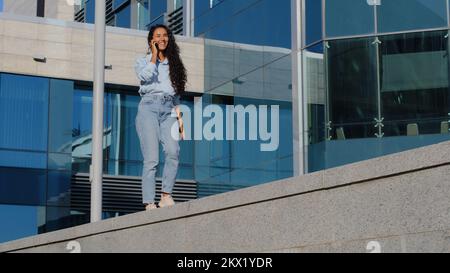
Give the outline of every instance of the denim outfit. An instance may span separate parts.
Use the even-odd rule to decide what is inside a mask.
[[[157,61],[157,64],[150,63],[151,55],[147,55],[147,57],[141,58],[136,61],[135,70],[140,83],[139,93],[141,97],[136,118],[136,128],[139,139],[144,160],[143,164],[142,185],[143,203],[154,203],[155,195],[155,178],[157,167],[159,163],[159,142],[161,142],[165,156],[165,161],[162,180],[162,191],[171,194],[174,186],[178,168],[179,160],[179,146],[178,139],[172,137],[171,131],[174,124],[176,124],[176,130],[178,133],[178,123],[176,117],[171,117],[172,109],[179,104],[179,97],[175,92],[170,81],[169,70],[169,65],[167,59],[162,62]]]

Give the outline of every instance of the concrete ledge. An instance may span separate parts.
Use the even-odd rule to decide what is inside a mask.
[[[440,241],[450,229],[450,141],[434,145],[353,164],[320,172],[208,197],[167,208],[133,214],[23,239],[0,245],[0,252],[20,251],[43,252],[66,252],[65,247],[68,241],[75,240],[81,243],[83,252],[211,252],[322,251],[353,252],[366,251],[364,242],[379,238],[389,251],[424,251],[447,250]],[[408,244],[399,248],[398,241]]]

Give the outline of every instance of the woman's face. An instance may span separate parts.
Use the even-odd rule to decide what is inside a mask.
[[[157,44],[159,49],[160,50],[162,51],[166,49],[169,41],[169,39],[167,31],[163,28],[158,28],[154,31],[153,36],[153,42],[154,40]]]

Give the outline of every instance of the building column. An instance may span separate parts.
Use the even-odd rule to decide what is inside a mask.
[[[193,20],[194,16],[194,7],[195,3],[193,2],[196,0],[183,0],[183,35],[189,37],[190,37],[194,36],[194,24]]]
[[[138,24],[139,26],[138,19],[139,21],[138,8],[138,1],[136,0],[131,0],[130,3],[130,14],[131,12],[130,19],[131,20],[130,27],[133,29],[138,29]]]
[[[292,105],[293,127],[293,176],[299,176],[305,174],[307,171],[307,152],[305,142],[305,122],[305,116],[303,78],[303,56],[302,51],[303,37],[303,33],[302,29],[303,25],[303,15],[302,15],[304,0],[291,0],[291,13],[292,57]]]
[[[90,167],[91,195],[90,218],[92,222],[100,221],[102,218],[102,189],[103,167],[103,114],[104,92],[105,62],[105,35],[106,27],[105,16],[106,6],[105,1],[95,1],[95,33],[94,56],[94,85],[93,100],[92,145],[92,162]]]

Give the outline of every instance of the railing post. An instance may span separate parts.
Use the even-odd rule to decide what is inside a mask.
[[[104,91],[105,52],[105,16],[106,4],[104,0],[97,0],[95,3],[95,39],[94,62],[94,81],[93,104],[92,141],[92,164],[90,169],[91,185],[91,197],[90,216],[91,222],[101,221],[102,217],[102,186],[103,164],[103,113]]]

